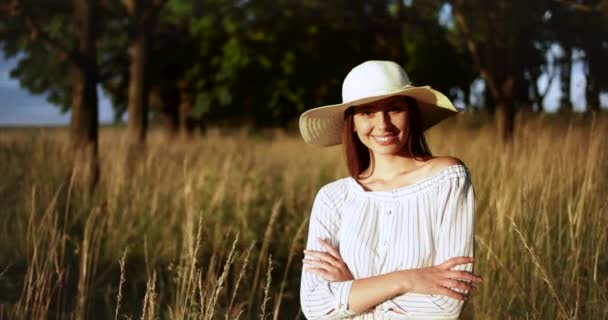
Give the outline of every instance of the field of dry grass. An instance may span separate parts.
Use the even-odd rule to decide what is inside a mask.
[[[307,146],[296,136],[276,132],[260,134],[243,130],[213,130],[189,143],[167,143],[160,132],[151,132],[147,151],[138,165],[125,164],[125,141],[122,129],[101,129],[102,178],[94,197],[83,197],[71,187],[67,178],[68,149],[67,129],[1,129],[0,138],[0,319],[300,319],[298,296],[301,259],[307,228],[307,219],[315,192],[324,184],[346,174],[339,148],[319,149]],[[485,281],[465,308],[463,319],[608,319],[608,161],[608,118],[566,119],[547,116],[520,120],[513,145],[501,148],[491,126],[474,116],[462,116],[429,131],[428,138],[433,154],[459,156],[471,170],[476,196],[476,271]]]

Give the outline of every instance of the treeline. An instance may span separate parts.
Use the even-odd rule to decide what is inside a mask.
[[[578,59],[585,65],[587,111],[599,111],[599,95],[608,85],[608,1],[524,0],[330,0],[121,0],[3,0],[1,6],[0,35],[5,56],[19,56],[18,66],[10,72],[30,93],[47,95],[49,101],[72,113],[70,130],[75,152],[74,176],[93,186],[98,175],[97,148],[98,100],[97,88],[101,87],[111,99],[118,119],[128,113],[128,137],[133,156],[139,154],[144,146],[149,119],[162,122],[170,137],[188,137],[194,126],[215,123],[255,126],[285,126],[307,108],[340,101],[341,81],[350,68],[367,59],[386,59],[401,62],[417,85],[431,84],[440,90],[468,100],[472,81],[481,78],[485,82],[484,105],[496,118],[502,138],[507,142],[513,133],[515,112],[522,109],[541,111],[548,86],[539,87],[538,80],[543,75],[561,84],[561,111],[572,111],[570,92],[572,66]],[[554,46],[561,47],[562,54],[554,54]]]

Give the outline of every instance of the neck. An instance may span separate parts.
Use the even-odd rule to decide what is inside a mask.
[[[414,155],[409,154],[397,155],[379,155],[371,153],[370,166],[364,171],[362,175],[365,179],[370,178],[377,178],[385,180],[389,180],[395,176],[395,175],[415,170],[419,166],[419,162]]]

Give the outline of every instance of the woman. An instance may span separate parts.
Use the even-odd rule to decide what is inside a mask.
[[[458,111],[446,96],[428,87],[413,87],[405,71],[398,64],[388,61],[368,61],[352,69],[343,82],[343,103],[312,109],[301,115],[300,129],[305,142],[316,145],[327,146],[343,143],[350,176],[330,183],[320,189],[313,203],[301,282],[301,303],[303,312],[308,319],[339,319],[351,317],[358,319],[457,319],[474,282],[481,282],[480,278],[473,275],[473,226],[474,194],[469,171],[460,160],[449,157],[432,157],[423,135],[423,131]]]

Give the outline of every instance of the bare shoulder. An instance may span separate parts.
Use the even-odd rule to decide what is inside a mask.
[[[464,165],[464,163],[459,159],[454,157],[450,157],[446,156],[447,157],[436,157],[429,160],[429,164],[430,170],[433,174],[437,174],[438,173],[444,169],[455,165]]]

